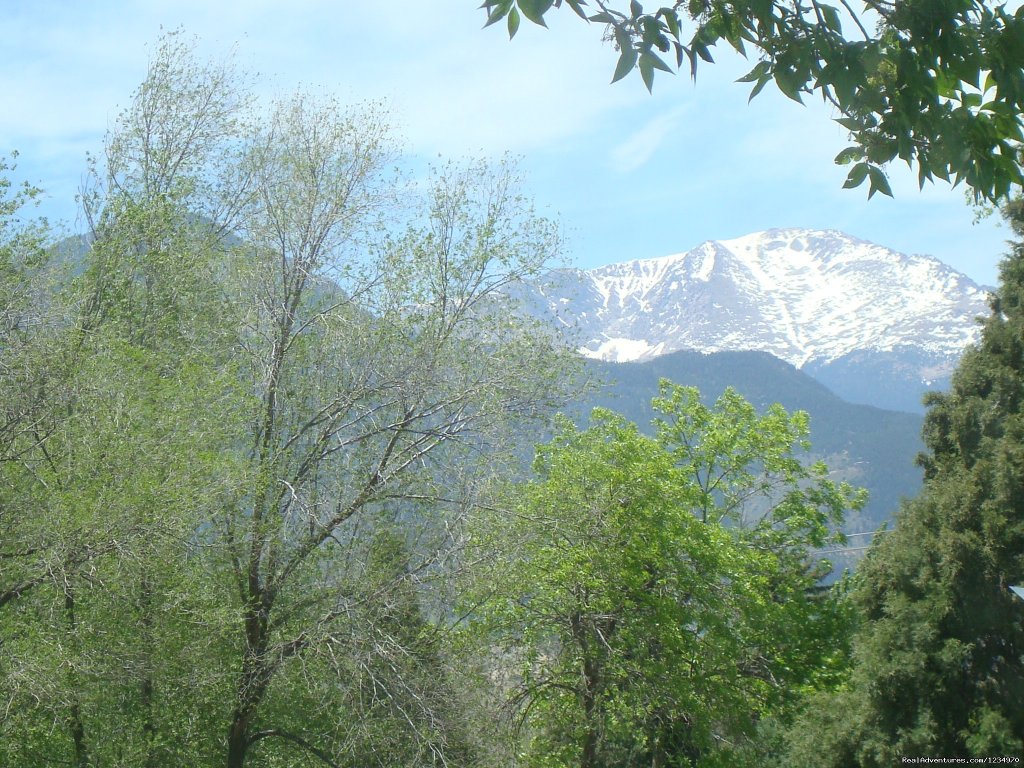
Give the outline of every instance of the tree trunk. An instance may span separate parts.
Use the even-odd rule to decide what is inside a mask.
[[[581,748],[580,768],[595,768],[598,764],[598,738],[599,734],[598,711],[598,699],[601,673],[600,662],[594,657],[591,646],[591,638],[582,616],[574,613],[570,618],[570,626],[573,638],[580,650],[582,658],[582,682],[581,701],[583,709],[585,731]]]
[[[597,734],[592,724],[588,723],[587,730],[584,738],[581,756],[581,768],[596,768],[597,762]]]
[[[657,736],[653,741],[652,752],[651,768],[664,768],[666,755],[662,745],[662,740],[660,736]]]
[[[249,609],[245,618],[246,649],[236,695],[236,703],[228,736],[227,768],[243,768],[247,752],[252,743],[250,730],[252,717],[265,695],[272,673],[265,658],[269,632],[267,618],[270,607],[258,599],[253,607]]]
[[[70,721],[69,725],[74,747],[74,756],[73,765],[77,768],[87,768],[89,764],[88,752],[85,740],[85,732],[79,704],[76,698],[72,703],[70,707]]]
[[[74,749],[74,757],[73,764],[75,768],[88,768],[89,760],[84,727],[79,700],[79,683],[76,672],[76,660],[72,660],[68,673],[71,692],[71,703],[69,709],[69,727]],[[76,635],[77,627],[74,595],[70,582],[65,587],[65,610],[71,641],[71,647],[77,651],[78,647]]]
[[[142,727],[145,744],[145,768],[159,768],[158,756],[156,752],[156,741],[157,729],[155,719],[154,698],[153,661],[155,656],[153,634],[154,617],[153,612],[153,586],[148,573],[144,571],[140,579],[140,596],[139,600],[141,617],[142,665],[142,680],[140,686],[140,706],[143,723]]]
[[[232,722],[228,736],[227,768],[243,768],[249,743],[249,715],[237,708],[233,715]]]
[[[596,768],[597,764],[598,740],[597,705],[597,692],[599,673],[597,666],[592,660],[585,658],[583,663],[584,679],[584,686],[583,697],[585,730],[581,756],[580,768]]]

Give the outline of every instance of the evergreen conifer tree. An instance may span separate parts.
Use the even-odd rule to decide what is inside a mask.
[[[924,432],[927,451],[919,460],[926,472],[922,493],[903,507],[892,530],[879,537],[861,567],[854,597],[863,621],[854,643],[854,667],[848,687],[828,700],[813,701],[805,721],[792,731],[791,765],[895,766],[905,757],[998,757],[1024,754],[1024,605],[1007,587],[1024,582],[1024,202],[1018,200],[1004,212],[1018,239],[1001,266],[1000,281],[979,341],[963,355],[948,393],[930,394]]]

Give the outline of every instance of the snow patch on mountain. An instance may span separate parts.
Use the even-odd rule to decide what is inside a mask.
[[[764,350],[796,366],[824,366],[857,353],[894,353],[911,348],[924,355],[930,377],[947,374],[966,345],[978,337],[976,317],[987,314],[987,290],[930,256],[908,255],[833,230],[771,229],[724,241],[708,241],[689,251],[659,258],[629,261],[586,271],[560,271],[544,282],[523,290],[532,313],[570,320],[580,352],[589,357],[617,362],[648,359],[681,349],[708,351]]]

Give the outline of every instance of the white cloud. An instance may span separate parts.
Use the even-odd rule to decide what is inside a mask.
[[[619,173],[628,173],[645,165],[658,151],[666,140],[675,135],[683,115],[688,111],[685,102],[651,119],[642,127],[612,149],[610,159],[612,168]]]
[[[9,24],[17,43],[0,52],[0,87],[9,108],[0,113],[0,136],[22,151],[23,159],[64,158],[77,178],[84,161],[83,146],[99,151],[104,133],[145,73],[146,62],[160,30],[180,27],[199,38],[201,55],[221,56],[237,42],[237,58],[241,67],[258,73],[257,88],[265,95],[275,95],[301,85],[338,94],[341,99],[388,100],[411,151],[424,156],[521,153],[575,137],[601,122],[606,112],[643,97],[634,90],[607,88],[614,56],[599,44],[593,30],[555,13],[549,31],[526,23],[512,43],[500,27],[481,31],[484,14],[465,4],[439,4],[429,11],[409,0],[390,4],[386,12],[376,4],[296,0],[290,3],[244,0],[212,4],[195,0],[167,0],[138,4],[77,4],[71,7],[44,2],[22,7]],[[39,178],[47,188],[65,187],[66,180]]]
[[[74,219],[73,192],[81,180],[85,150],[100,151],[103,134],[145,73],[147,59],[161,29],[182,28],[199,37],[201,55],[221,56],[236,42],[238,64],[259,74],[256,85],[263,95],[276,95],[300,85],[334,94],[342,100],[388,100],[413,163],[438,156],[525,154],[543,204],[569,212],[565,225],[590,238],[580,258],[592,264],[618,257],[641,257],[681,250],[705,239],[730,236],[778,225],[834,226],[903,250],[934,253],[952,262],[974,242],[974,261],[991,266],[1001,247],[989,233],[996,226],[970,227],[970,212],[942,185],[919,194],[910,173],[893,173],[897,201],[875,199],[866,204],[863,190],[841,191],[845,170],[831,163],[845,139],[821,104],[794,105],[770,88],[747,106],[748,86],[733,83],[751,64],[722,50],[720,63],[701,67],[695,86],[685,71],[676,77],[659,74],[651,97],[635,75],[610,87],[616,53],[600,41],[600,25],[583,25],[566,9],[551,12],[549,31],[524,22],[514,42],[499,25],[484,30],[478,3],[398,0],[385,4],[324,0],[154,0],[143,3],[36,1],[13,2],[5,15],[5,46],[0,51],[0,90],[6,99],[0,117],[0,155],[22,149],[20,174],[54,193],[52,217]]]

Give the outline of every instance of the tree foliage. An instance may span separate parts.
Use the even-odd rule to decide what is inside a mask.
[[[836,163],[852,165],[844,187],[855,187],[869,181],[869,197],[876,192],[892,195],[882,166],[898,158],[916,169],[921,186],[935,179],[968,185],[976,202],[1005,200],[1024,180],[1021,169],[1022,116],[1024,112],[1024,10],[985,0],[866,0],[833,4],[818,0],[691,0],[653,8],[634,0],[627,4],[600,0],[565,0],[564,4],[585,22],[601,25],[619,52],[613,82],[636,70],[650,90],[656,71],[671,72],[686,65],[695,78],[700,62],[713,63],[712,50],[719,42],[758,62],[741,81],[752,83],[751,99],[770,82],[795,102],[815,93],[839,112],[836,121],[849,132],[852,143],[837,156]],[[510,37],[518,30],[521,16],[542,25],[546,14],[563,5],[562,0],[484,0],[488,25],[506,19]]]
[[[147,78],[114,123],[81,198],[89,231],[76,248],[54,249],[48,227],[27,214],[36,189],[11,187],[0,163],[0,764],[23,766],[461,766],[766,765],[805,693],[839,688],[813,719],[836,765],[885,765],[910,752],[980,755],[1021,749],[1024,619],[1005,587],[1023,580],[1022,455],[1024,245],[1014,247],[980,345],[966,355],[949,394],[933,398],[927,423],[926,490],[870,555],[852,603],[819,586],[827,567],[812,557],[862,495],[830,481],[825,466],[800,462],[808,418],[774,407],[761,414],[730,389],[710,408],[691,389],[662,384],[651,436],[611,411],[598,410],[586,430],[563,421],[537,455],[532,481],[517,471],[527,423],[550,412],[572,380],[573,365],[551,335],[520,318],[508,298],[558,253],[558,230],[534,212],[509,164],[452,163],[411,184],[394,170],[392,127],[381,105],[347,106],[303,92],[258,105],[227,63],[199,63],[189,40],[172,32],[156,46]],[[863,614],[852,677],[846,679],[851,604]],[[824,753],[789,731],[792,764]],[[520,730],[509,739],[493,724],[501,698]],[[497,12],[528,11],[536,22],[554,4],[517,3]],[[1024,237],[1020,206],[1011,218]]]
[[[452,520],[471,498],[471,474],[485,447],[500,448],[499,436],[509,416],[527,417],[548,402],[556,382],[539,372],[559,370],[558,355],[543,338],[533,339],[503,308],[490,305],[501,286],[538,270],[557,247],[552,228],[527,210],[508,176],[479,167],[438,172],[421,224],[376,243],[371,239],[397,188],[390,175],[386,125],[377,112],[342,112],[335,104],[318,105],[301,96],[281,104],[258,132],[244,163],[256,189],[239,231],[247,258],[240,275],[245,295],[252,296],[240,341],[253,408],[244,423],[250,486],[216,519],[229,568],[240,595],[244,644],[228,743],[230,766],[242,765],[249,750],[275,739],[314,741],[310,735],[287,732],[273,723],[273,693],[285,681],[297,682],[314,663],[335,679],[345,679],[334,649],[351,641],[366,536],[382,526],[406,523],[413,531],[416,511]],[[347,726],[320,701],[306,701],[303,712],[322,710],[334,730],[332,753],[345,744]],[[441,541],[420,544],[418,558],[433,558],[447,546],[440,527]]]
[[[552,442],[537,449],[536,480],[516,490],[513,509],[498,513],[475,541],[480,553],[499,552],[473,591],[481,601],[473,610],[475,628],[522,662],[509,699],[529,742],[526,765],[736,765],[761,718],[785,715],[798,686],[821,683],[841,645],[843,620],[835,602],[812,594],[821,572],[809,552],[825,543],[844,510],[862,503],[850,488],[828,482],[823,465],[803,466],[796,456],[807,430],[806,417],[774,407],[762,416],[730,389],[712,408],[702,405],[695,390],[663,383],[655,406],[660,415],[652,438],[610,411],[595,410],[592,426],[581,432],[564,421]]]
[[[90,233],[67,281],[45,285],[35,278],[33,229],[3,229],[3,286],[9,318],[31,318],[49,304],[62,309],[53,344],[19,357],[5,338],[3,390],[17,391],[21,371],[46,384],[41,401],[10,409],[3,456],[0,659],[0,763],[19,765],[295,765],[312,759],[328,765],[439,764],[468,759],[440,666],[445,659],[419,606],[431,572],[457,542],[460,519],[509,446],[508,426],[545,412],[559,397],[563,351],[510,314],[499,290],[542,269],[559,248],[556,229],[531,211],[510,168],[479,164],[438,169],[425,196],[394,174],[389,121],[378,105],[350,108],[300,92],[260,112],[228,65],[198,62],[185,36],[170,32],[158,44],[146,79],[114,125],[82,198]],[[52,359],[60,377],[43,377],[46,367],[27,364]],[[11,321],[10,341],[32,325]],[[2,215],[12,216],[25,200],[15,197]]]
[[[1024,606],[1007,588],[1024,580],[1024,468],[1022,407],[1024,398],[1024,245],[1017,241],[1001,266],[1000,283],[978,344],[965,353],[955,373],[950,393],[931,395],[925,426],[925,489],[898,514],[894,529],[880,537],[859,570],[854,598],[864,622],[855,640],[855,666],[849,688],[835,700],[817,701],[808,717],[818,737],[812,747],[798,729],[794,737],[794,764],[821,765],[824,753],[835,766],[889,766],[904,756],[991,757],[1019,755],[1024,747],[1024,723],[1019,704],[1024,696]],[[1024,208],[1017,202],[1008,208],[1008,218],[1018,237],[1024,236]]]
[[[8,490],[23,506],[18,522],[37,537],[35,590],[20,596],[5,647],[11,658],[3,746],[7,763],[33,765],[43,754],[79,766],[125,762],[146,766],[209,761],[217,746],[196,724],[212,717],[221,676],[200,673],[190,662],[210,656],[212,642],[224,635],[209,621],[202,635],[193,629],[216,601],[217,590],[196,550],[196,534],[210,518],[214,499],[227,490],[238,467],[231,464],[232,426],[241,394],[221,343],[230,322],[215,275],[224,252],[209,224],[200,218],[196,135],[183,130],[176,158],[131,132],[142,125],[155,132],[176,103],[182,114],[218,108],[210,94],[188,93],[179,87],[184,79],[204,80],[201,68],[189,65],[188,47],[173,34],[162,42],[150,80],[118,121],[107,144],[104,163],[91,165],[91,188],[82,196],[90,229],[84,256],[62,247],[68,273],[61,282],[38,283],[37,305],[61,309],[46,348],[48,367],[36,362],[29,372],[49,371],[42,411],[53,424],[14,464],[20,475]]]
[[[0,610],[47,578],[42,552],[47,549],[39,531],[32,531],[22,525],[19,506],[30,501],[14,494],[12,487],[21,487],[24,471],[21,460],[44,440],[55,427],[53,415],[47,408],[48,400],[61,389],[52,379],[53,367],[47,360],[47,350],[56,311],[43,300],[51,280],[49,250],[51,236],[46,222],[27,216],[40,191],[30,186],[14,187],[7,175],[15,166],[9,161],[0,159],[0,352],[0,482],[5,493],[0,504],[0,528],[2,535],[0,553]]]

